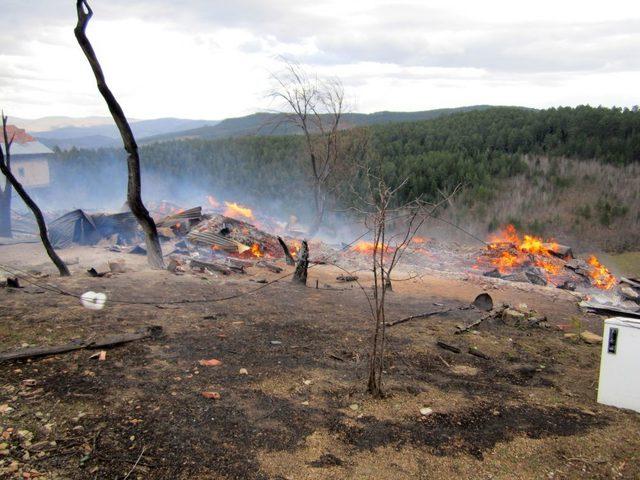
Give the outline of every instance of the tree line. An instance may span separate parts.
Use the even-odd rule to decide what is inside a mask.
[[[410,178],[399,200],[403,202],[419,196],[429,200],[459,184],[465,185],[465,197],[469,202],[489,200],[497,181],[525,172],[529,168],[522,159],[524,154],[571,158],[576,161],[594,159],[606,163],[625,165],[640,161],[640,112],[628,109],[581,106],[538,110],[514,107],[497,107],[454,114],[426,121],[384,124],[366,127],[370,137],[369,148],[374,156],[382,160],[385,174],[390,184],[400,179]],[[282,136],[248,136],[211,140],[191,139],[149,144],[139,147],[143,174],[165,185],[164,192],[168,195],[185,187],[216,191],[237,191],[252,198],[274,198],[290,204],[308,200],[309,186],[306,176],[303,137],[299,135]],[[125,153],[117,149],[58,151],[52,166],[54,181],[67,189],[84,189],[89,195],[99,195],[105,187],[102,178],[107,171],[112,179],[114,169],[125,175],[123,164]],[[358,189],[358,177],[354,176],[343,189],[341,201],[349,203],[349,190]],[[345,137],[363,133],[361,127],[339,132]],[[77,183],[78,172],[95,173],[83,176],[83,182]]]

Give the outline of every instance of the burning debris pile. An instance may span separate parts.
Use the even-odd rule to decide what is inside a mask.
[[[574,258],[571,248],[552,241],[547,241],[532,235],[520,235],[513,226],[509,225],[503,230],[490,238],[490,242],[482,252],[473,268],[477,270],[484,269],[484,276],[519,282],[526,282],[539,285],[547,285],[569,290],[587,293],[587,301],[581,303],[581,307],[592,311],[637,314],[640,310],[640,282],[635,279],[617,278],[602,264],[598,258],[592,255],[584,259]]]
[[[527,282],[540,285],[552,285],[569,290],[575,290],[579,287],[611,290],[617,283],[617,279],[593,256],[586,261],[574,258],[572,248],[531,235],[520,235],[513,225],[508,225],[505,229],[490,238],[487,246],[481,253],[474,268],[479,269],[490,269],[484,272],[486,276],[521,282]]]

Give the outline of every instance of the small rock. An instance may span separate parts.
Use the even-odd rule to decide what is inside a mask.
[[[428,407],[422,407],[424,408],[420,408],[420,414],[423,416],[427,416],[432,414],[433,413],[433,409]]]
[[[309,405],[309,401],[305,401],[301,402],[302,405],[307,406]]]
[[[309,385],[312,383],[311,380],[305,380],[304,379],[303,384],[308,386]]]
[[[29,441],[33,440],[34,435],[33,432],[31,432],[27,430],[18,430],[17,433],[18,438],[25,441]]]
[[[512,326],[517,326],[521,324],[525,318],[524,314],[516,310],[512,309],[506,309],[503,313],[502,317],[505,324]]]
[[[585,343],[590,344],[598,344],[602,343],[602,337],[592,332],[588,331],[584,331],[580,333],[580,337]]]
[[[248,370],[245,368],[240,368],[239,370],[239,374],[242,375],[248,375]]]
[[[273,345],[281,345],[282,343],[282,342],[277,340],[273,340],[269,342]]]
[[[578,334],[574,333],[566,333],[562,336],[566,339],[574,340],[575,339],[578,337]]]
[[[349,404],[349,408],[354,411],[357,411],[359,409],[359,405],[355,403],[350,405]]]

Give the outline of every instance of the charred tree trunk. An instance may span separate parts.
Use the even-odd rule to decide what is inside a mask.
[[[282,238],[278,236],[277,238],[279,243],[281,246],[284,252],[287,265],[291,265],[292,266],[296,264],[296,263],[288,247]]]
[[[12,237],[11,207],[12,186],[8,179],[6,178],[4,190],[0,194],[0,237]],[[6,168],[10,170],[10,166]]]
[[[11,206],[12,188],[9,179],[5,177],[5,183],[4,188],[0,193],[0,237],[12,238]],[[8,171],[11,171],[11,166],[10,147],[13,139],[9,140],[6,129],[6,118],[2,111],[2,132],[6,155],[0,160],[5,166]]]
[[[45,249],[48,255],[57,268],[61,276],[70,276],[70,273],[66,265],[57,254],[50,242],[48,236],[45,222],[41,211],[37,205],[31,198],[10,171],[10,153],[11,141],[7,140],[6,117],[2,114],[2,123],[6,157],[0,149],[0,170],[25,203],[31,210],[35,216],[42,242]]]
[[[307,241],[303,239],[301,249],[299,255],[299,259],[297,263],[295,272],[292,281],[296,283],[300,283],[306,286],[307,280],[307,274],[309,262],[309,253]]]
[[[145,240],[147,249],[148,263],[152,268],[163,269],[164,263],[156,226],[148,211],[141,200],[141,184],[140,163],[137,144],[129,124],[120,105],[107,85],[103,72],[92,46],[86,35],[86,28],[93,13],[86,0],[77,0],[77,13],[78,21],[74,31],[77,40],[91,67],[97,82],[98,89],[103,97],[120,132],[125,149],[128,154],[127,162],[128,168],[128,187],[127,200],[130,208],[145,234]]]

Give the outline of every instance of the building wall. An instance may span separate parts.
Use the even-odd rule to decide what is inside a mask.
[[[48,160],[45,158],[33,158],[26,160],[19,157],[13,157],[11,160],[11,169],[13,174],[22,185],[26,187],[45,187],[49,185],[50,181],[50,176]]]

